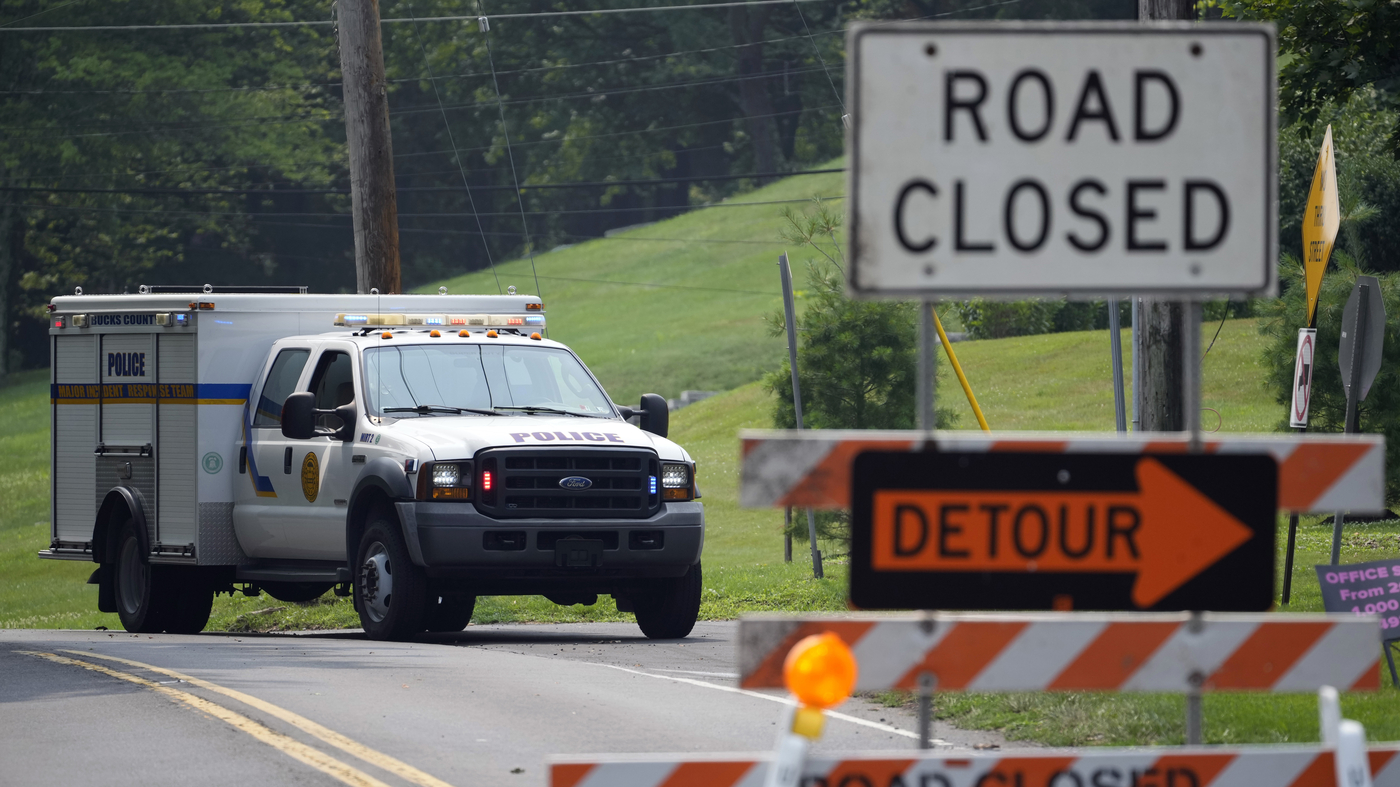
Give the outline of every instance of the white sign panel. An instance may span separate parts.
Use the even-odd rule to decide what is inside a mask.
[[[857,25],[849,36],[852,131],[849,200],[853,292],[905,296],[940,294],[1274,294],[1276,182],[1274,29],[1271,25],[1237,24],[1009,23]]]
[[[1295,362],[1294,382],[1290,415],[1290,426],[1296,428],[1307,427],[1313,373],[1316,338],[1316,329],[1299,329]]]

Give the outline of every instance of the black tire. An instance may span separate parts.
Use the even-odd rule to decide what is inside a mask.
[[[214,588],[199,568],[179,566],[156,566],[152,569],[164,580],[161,584],[169,590],[169,602],[162,611],[163,629],[171,634],[196,634],[201,632],[207,624],[211,613],[214,594]]]
[[[354,592],[355,602],[363,628],[371,640],[406,641],[424,630],[424,615],[427,597],[427,584],[425,572],[411,561],[398,523],[392,514],[379,510],[371,513],[356,554]]]
[[[275,599],[289,603],[304,603],[318,599],[334,587],[334,583],[296,582],[259,582],[259,587]]]
[[[472,595],[449,593],[439,593],[429,592],[426,600],[423,625],[426,631],[448,633],[461,631],[466,628],[471,619],[476,601],[476,597]]]
[[[635,618],[642,632],[650,639],[678,639],[687,636],[691,631],[697,619],[701,600],[702,580],[701,563],[697,562],[682,577],[654,580],[645,592],[637,595],[635,599]]]
[[[164,630],[163,613],[170,597],[161,572],[155,572],[141,546],[142,542],[133,519],[128,517],[118,529],[110,554],[114,557],[114,593],[118,615],[125,630],[134,633],[152,633]]]

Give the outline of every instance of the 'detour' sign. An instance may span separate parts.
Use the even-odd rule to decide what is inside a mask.
[[[1273,27],[1264,25],[977,24],[915,23],[856,27],[851,34],[852,185],[850,201],[853,290],[873,294],[985,293],[1222,292],[1270,294],[1274,291],[1275,95]]]
[[[978,454],[866,452],[855,458],[853,477],[851,601],[861,608],[932,609],[1038,609],[1263,611],[1272,605],[1276,462],[1267,455]]]

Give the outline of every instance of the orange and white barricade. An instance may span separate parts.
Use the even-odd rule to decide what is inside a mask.
[[[930,441],[928,433],[912,431],[822,430],[808,431],[747,430],[741,432],[742,446],[740,502],[743,507],[786,507],[832,509],[850,508],[852,461],[863,451],[907,451],[1153,454],[1187,453],[1188,442],[1186,433],[994,433],[938,431]],[[1279,464],[1278,507],[1288,511],[1330,513],[1340,510],[1379,513],[1385,509],[1384,437],[1380,435],[1242,434],[1214,436],[1203,441],[1205,453],[1272,455]]]
[[[1338,787],[1333,750],[1316,746],[1168,747],[1133,749],[1040,749],[1025,753],[922,753],[896,757],[889,753],[842,756],[816,755],[806,761],[800,783],[801,787]],[[632,757],[554,758],[551,764],[550,787],[762,787],[770,759],[744,755],[640,755]],[[1373,787],[1400,787],[1400,745],[1371,746],[1367,751]]]

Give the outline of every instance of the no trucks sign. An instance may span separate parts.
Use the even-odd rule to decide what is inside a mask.
[[[913,23],[856,26],[850,36],[851,134],[850,214],[851,288],[855,293],[904,297],[937,294],[1071,294],[1274,294],[1276,222],[1274,30],[1270,25],[1035,23]]]

